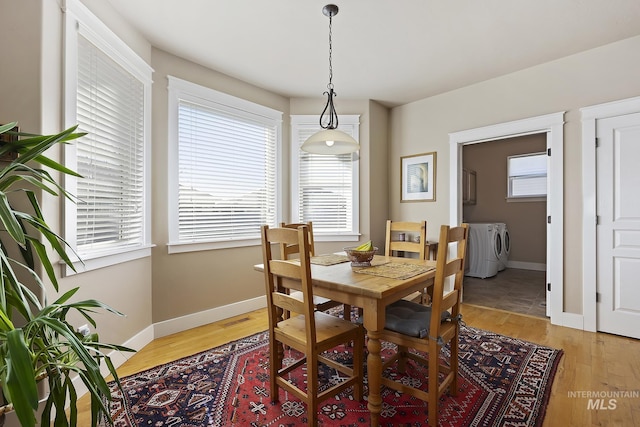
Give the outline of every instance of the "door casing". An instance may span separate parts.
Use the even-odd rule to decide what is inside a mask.
[[[628,114],[640,112],[640,97],[635,97],[622,100],[605,103],[587,107],[580,109],[582,117],[582,160],[583,182],[583,301],[584,330],[597,331],[597,308],[596,303],[597,281],[597,245],[596,228],[597,224],[596,195],[597,182],[596,161],[596,133],[598,120]]]
[[[563,172],[564,137],[563,133],[564,111],[545,115],[457,132],[449,134],[450,150],[450,224],[459,224],[462,220],[462,201],[460,195],[462,191],[462,149],[463,145],[487,142],[519,136],[542,133],[547,134],[547,147],[552,150],[548,160],[547,207],[547,215],[552,219],[547,225],[547,283],[551,283],[548,295],[547,313],[552,323],[581,329],[583,328],[582,315],[564,312],[564,283],[563,279],[564,265],[564,235],[563,226],[564,218],[563,199],[564,195]]]

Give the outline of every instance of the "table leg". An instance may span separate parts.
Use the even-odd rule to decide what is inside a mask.
[[[378,331],[367,331],[368,339],[367,346],[368,352],[367,363],[368,385],[369,389],[368,404],[368,408],[370,412],[370,426],[379,426],[379,417],[382,407],[381,388],[382,362],[380,352],[381,350],[380,335]]]
[[[438,246],[438,242],[429,242],[427,243],[427,247],[428,255],[427,253],[428,258],[432,260],[436,260],[437,258]]]

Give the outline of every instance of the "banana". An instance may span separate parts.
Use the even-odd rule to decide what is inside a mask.
[[[355,248],[356,251],[371,251],[373,248],[372,242],[371,240]]]

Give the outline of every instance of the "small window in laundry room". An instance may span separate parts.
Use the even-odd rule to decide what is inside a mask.
[[[509,156],[507,158],[508,191],[507,198],[512,201],[523,200],[542,199],[546,198],[547,192],[547,156],[545,151],[540,153],[530,153],[521,155]]]

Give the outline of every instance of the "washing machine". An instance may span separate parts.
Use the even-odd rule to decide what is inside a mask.
[[[502,246],[500,255],[499,259],[499,263],[498,270],[501,271],[505,270],[508,260],[510,252],[510,235],[506,223],[496,223],[501,239]]]
[[[498,272],[499,263],[502,244],[501,243],[502,238],[495,223],[471,223],[469,226],[469,231],[467,261],[468,270],[465,271],[465,275],[473,277],[484,278],[495,276]]]

